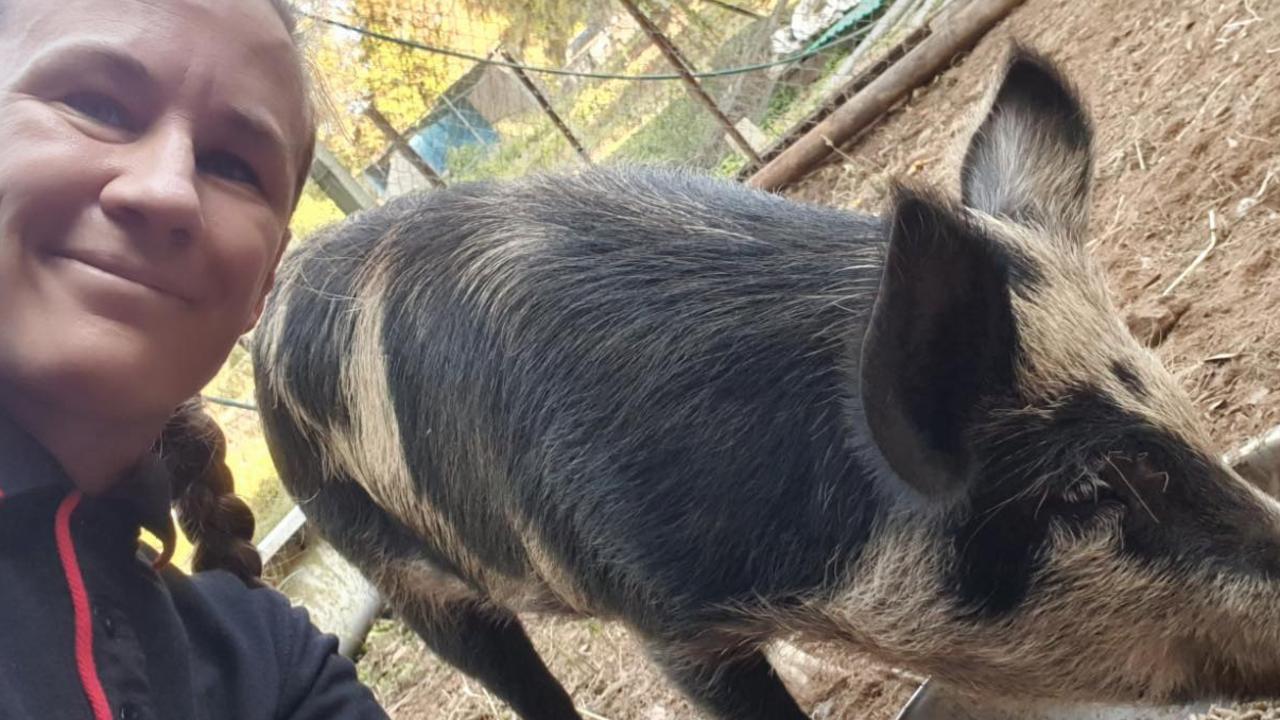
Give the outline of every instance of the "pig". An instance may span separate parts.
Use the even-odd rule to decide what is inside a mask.
[[[897,186],[883,218],[809,205],[681,170],[630,167],[467,185],[401,198],[325,230],[286,259],[253,346],[257,395],[267,439],[283,481],[316,529],[371,580],[434,653],[479,681],[527,720],[578,718],[573,701],[542,662],[516,617],[519,612],[565,613],[624,622],[674,684],[711,718],[806,718],[762,651],[779,636],[822,639],[976,693],[1025,699],[1157,702],[1280,695],[1280,514],[1276,503],[1223,466],[1188,395],[1123,325],[1086,247],[1094,133],[1077,93],[1050,60],[1021,47],[1011,50],[962,158],[958,201],[928,188]]]

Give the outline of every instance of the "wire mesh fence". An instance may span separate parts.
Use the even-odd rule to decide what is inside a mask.
[[[381,197],[469,180],[507,177],[589,163],[665,163],[729,175],[757,166],[788,131],[834,95],[861,64],[874,59],[875,48],[895,39],[894,30],[915,26],[947,0],[437,0],[318,0],[302,6],[312,23],[312,56],[327,108],[321,138],[351,173]]]

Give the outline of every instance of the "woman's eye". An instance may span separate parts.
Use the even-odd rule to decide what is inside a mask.
[[[248,163],[235,155],[224,152],[208,153],[197,160],[198,169],[202,172],[217,176],[230,181],[249,185],[255,188],[261,187],[258,175]]]
[[[62,100],[63,104],[81,115],[103,125],[125,130],[132,130],[133,122],[127,111],[121,104],[107,96],[92,92],[78,92],[70,95]]]

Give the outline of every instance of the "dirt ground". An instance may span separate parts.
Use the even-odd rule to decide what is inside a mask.
[[[978,105],[1012,38],[1028,44],[1062,63],[1089,103],[1096,126],[1096,179],[1092,221],[1092,249],[1108,273],[1118,305],[1140,322],[1186,308],[1156,351],[1193,395],[1224,452],[1280,422],[1280,177],[1280,0],[1028,0],[966,56],[858,141],[842,149],[842,159],[816,171],[788,193],[806,200],[876,212],[884,207],[892,178],[937,185],[956,193],[959,144],[969,131]],[[550,666],[589,717],[616,720],[674,720],[698,716],[649,665],[623,629],[608,624],[528,618],[529,630]],[[393,621],[383,621],[372,636],[360,668],[397,720],[511,718],[510,712],[472,682],[426,655],[417,639]],[[890,720],[915,687],[913,678],[828,647],[805,645],[801,648],[829,668],[792,688],[816,718]],[[1214,247],[1200,263],[1194,263],[1211,241]]]
[[[1096,126],[1092,248],[1108,273],[1119,306],[1144,315],[1210,242],[1210,211],[1215,219],[1217,246],[1166,298],[1167,305],[1190,305],[1158,353],[1194,395],[1223,450],[1280,423],[1280,275],[1277,235],[1280,219],[1280,2],[1273,0],[1197,2],[1193,0],[1075,0],[1071,2],[1030,0],[983,40],[970,56],[922,90],[858,143],[844,149],[843,161],[818,170],[790,192],[794,197],[874,211],[883,209],[892,179],[932,184],[956,193],[958,156],[985,90],[1012,38],[1045,52],[1064,67],[1088,103]]]

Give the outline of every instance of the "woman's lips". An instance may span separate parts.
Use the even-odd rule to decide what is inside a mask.
[[[149,265],[100,253],[74,252],[53,253],[56,258],[86,266],[90,269],[147,289],[153,292],[188,303],[195,302],[192,297],[169,278],[157,272]]]

